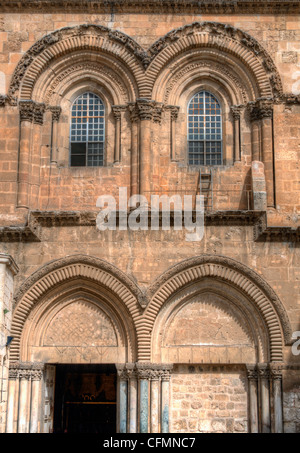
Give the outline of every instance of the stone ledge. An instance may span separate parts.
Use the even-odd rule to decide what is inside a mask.
[[[0,242],[41,242],[40,235],[40,227],[34,226],[7,226],[5,227],[0,227]]]

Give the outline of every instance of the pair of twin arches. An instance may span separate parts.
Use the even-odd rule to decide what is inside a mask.
[[[42,334],[47,327],[45,319],[51,319],[51,311],[57,313],[61,307],[78,299],[103,307],[114,321],[119,340],[127,351],[126,361],[153,362],[154,349],[159,350],[159,333],[163,332],[165,321],[178,306],[182,306],[200,293],[220,294],[235,309],[241,312],[252,330],[258,356],[256,360],[262,362],[283,362],[284,346],[291,343],[291,327],[285,308],[274,291],[257,273],[240,262],[224,256],[206,255],[187,259],[171,267],[153,282],[145,292],[134,281],[115,266],[99,258],[81,255],[73,255],[49,263],[38,270],[23,283],[16,294],[11,333],[14,338],[10,348],[10,361],[28,361],[28,345],[41,346]]]
[[[194,79],[207,77],[224,85],[232,104],[243,104],[261,98],[273,98],[283,93],[280,77],[275,65],[267,52],[255,39],[245,32],[231,26],[214,22],[196,22],[173,30],[157,41],[147,51],[125,33],[97,25],[82,25],[60,29],[40,39],[22,57],[13,74],[8,93],[9,99],[32,100],[50,105],[58,105],[61,98],[70,86],[85,80],[102,80],[104,86],[109,87],[112,105],[120,105],[132,102],[139,98],[150,99],[163,104],[177,105],[180,95],[187,85]]]

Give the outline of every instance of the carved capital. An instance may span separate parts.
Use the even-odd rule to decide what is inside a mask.
[[[164,112],[164,107],[163,103],[156,103],[153,108],[153,121],[160,124],[161,122],[161,117],[163,110]]]
[[[172,121],[176,121],[177,120],[180,107],[176,106],[175,106],[170,105],[166,107],[170,112],[170,116]]]
[[[242,109],[243,111],[243,106],[241,105],[233,105],[230,107],[232,115],[234,120],[239,120],[241,115]]]
[[[120,105],[113,105],[112,108],[113,113],[116,120],[120,120],[121,118],[121,113],[125,111],[126,110],[126,106]]]
[[[52,115],[52,122],[58,122],[62,111],[61,107],[57,106],[50,106],[49,110],[51,111]]]
[[[257,366],[257,370],[259,378],[262,379],[269,379],[270,375],[270,372],[268,364],[258,364]]]
[[[256,366],[257,365],[246,365],[247,371],[247,376],[249,381],[257,381],[258,379],[258,374]]]
[[[120,380],[124,380],[127,381],[129,376],[126,368],[124,364],[116,364],[117,374]]]
[[[5,105],[7,98],[5,95],[0,95],[0,107],[5,107]]]
[[[141,121],[146,120],[152,120],[153,118],[154,112],[155,102],[150,100],[144,99],[138,99],[136,105],[137,105],[138,113],[139,117]]]
[[[138,122],[140,118],[139,117],[139,111],[135,102],[131,102],[133,103],[128,103],[128,108],[130,116],[131,123],[132,122]]]
[[[22,100],[19,102],[20,120],[22,121],[26,121],[33,122],[36,124],[43,124],[43,117],[45,109],[45,104],[41,103],[37,103],[31,100]]]
[[[8,378],[10,380],[18,380],[19,378],[19,362],[12,362],[14,363],[10,363],[9,369],[9,373]]]
[[[250,120],[252,121],[256,121],[261,120],[265,118],[272,118],[273,114],[273,100],[267,99],[260,99],[255,102],[252,102],[248,104],[250,112]]]
[[[281,380],[282,378],[282,374],[283,364],[281,363],[271,363],[269,368],[270,372],[270,378],[273,380]]]

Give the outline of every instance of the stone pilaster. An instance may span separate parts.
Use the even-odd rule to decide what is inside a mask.
[[[278,433],[283,433],[283,417],[282,384],[282,372],[283,364],[279,363],[270,363],[270,371],[271,389],[273,402],[272,406],[273,414],[273,432]]]
[[[249,364],[247,367],[247,374],[249,386],[249,409],[250,431],[252,433],[259,433],[258,412],[258,375],[256,365]]]
[[[12,257],[9,255],[4,253],[0,253],[0,374],[2,382],[1,383],[0,412],[0,433],[5,432],[5,425],[7,406],[9,381],[8,383],[9,366],[8,351],[8,338],[10,335],[12,316],[12,310],[13,286],[14,276],[18,273],[18,268]]]

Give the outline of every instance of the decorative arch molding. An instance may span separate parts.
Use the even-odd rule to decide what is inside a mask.
[[[97,85],[105,87],[111,94],[113,105],[117,105],[126,103],[135,98],[137,94],[137,90],[134,82],[126,70],[126,67],[119,62],[114,61],[113,59],[101,54],[99,55],[92,51],[88,52],[80,51],[67,56],[62,56],[51,65],[51,67],[47,68],[39,78],[33,89],[33,97],[39,102],[44,102],[49,105],[59,105],[65,93],[71,87],[77,83],[83,83],[87,81],[94,81]],[[25,93],[21,93],[22,97],[30,95]]]
[[[144,67],[145,52],[142,47],[131,38],[125,34],[119,31],[114,31],[106,27],[97,25],[79,25],[79,26],[63,28],[43,37],[32,46],[21,59],[13,74],[8,93],[9,99],[31,99],[33,88],[40,74],[49,66],[51,62],[63,55],[82,50],[87,51],[95,51],[108,55],[118,61],[122,62],[137,83],[143,77]]]
[[[229,94],[230,98],[230,104],[239,105],[246,104],[251,100],[256,99],[259,95],[256,87],[254,78],[244,71],[239,66],[236,59],[212,49],[198,49],[185,53],[176,59],[175,62],[171,61],[158,76],[153,89],[153,99],[171,105],[179,105],[181,94],[185,92],[187,86],[193,83],[201,84],[202,79],[210,79],[225,87]]]
[[[171,61],[175,61],[181,54],[191,49],[202,49],[215,48],[226,54],[238,58],[251,73],[256,81],[259,92],[259,97],[271,97],[276,98],[282,96],[282,85],[280,77],[273,60],[264,48],[252,36],[241,30],[225,24],[214,22],[195,22],[189,25],[174,29],[158,40],[147,50],[143,48],[125,33],[102,26],[89,24],[63,28],[43,37],[32,46],[22,57],[13,74],[8,93],[8,98],[12,104],[17,98],[31,99],[32,90],[39,76],[49,65],[53,61],[61,56],[78,51],[95,51],[108,55],[125,66],[135,82],[139,92],[138,97],[152,99],[152,90],[159,74]]]
[[[241,30],[225,24],[214,22],[194,22],[194,23],[172,30],[163,37],[156,41],[148,50],[149,58],[149,65],[147,69],[147,80],[149,85],[140,95],[144,97],[149,96],[160,73],[171,61],[175,61],[180,55],[190,49],[203,48],[214,48],[231,55],[237,58],[253,76],[256,81],[259,92],[259,97],[277,97],[282,95],[282,85],[279,73],[272,59],[265,49],[251,36],[247,33]]]
[[[147,330],[151,332],[158,314],[163,305],[178,291],[185,286],[189,285],[207,277],[223,281],[233,286],[245,295],[252,303],[255,309],[259,314],[265,323],[269,340],[270,360],[273,362],[281,362],[283,358],[283,348],[284,344],[290,344],[291,340],[291,326],[286,312],[279,298],[269,285],[253,270],[233,259],[221,256],[207,255],[201,256],[186,260],[172,267],[168,270],[150,286],[148,296],[150,301],[144,313],[143,318],[137,325],[138,336],[141,330]],[[151,340],[143,346],[142,360],[146,361],[150,360],[151,354]]]
[[[75,255],[50,262],[38,270],[23,283],[17,292],[14,300],[15,304],[12,323],[11,331],[14,338],[10,348],[10,354],[11,360],[19,360],[21,339],[24,326],[27,319],[37,303],[46,295],[51,297],[51,290],[55,293],[67,282],[75,282],[79,280],[86,282],[88,281],[96,285],[99,294],[101,294],[101,289],[109,293],[118,303],[127,314],[128,318],[132,321],[133,327],[141,312],[141,306],[145,304],[144,295],[135,283],[116,267],[105,261],[100,259],[83,255]]]

